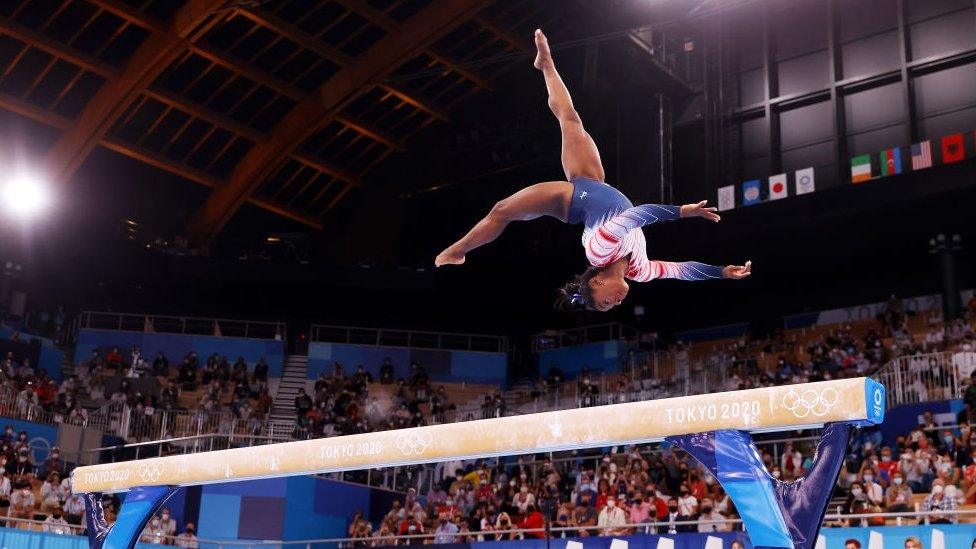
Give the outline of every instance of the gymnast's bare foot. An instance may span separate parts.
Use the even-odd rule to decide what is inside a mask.
[[[534,67],[542,71],[545,66],[552,64],[551,54],[547,38],[539,28],[535,30],[534,38],[537,49],[537,55],[534,62]]]
[[[465,255],[457,253],[450,248],[448,248],[440,253],[435,259],[435,267],[439,267],[445,265],[460,265],[464,263],[466,259]]]

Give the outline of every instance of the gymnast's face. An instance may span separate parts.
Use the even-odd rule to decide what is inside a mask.
[[[593,307],[602,312],[608,311],[622,302],[629,292],[629,286],[626,281],[622,276],[612,274],[608,272],[602,272],[590,278],[589,283],[592,290],[591,294],[593,299]]]

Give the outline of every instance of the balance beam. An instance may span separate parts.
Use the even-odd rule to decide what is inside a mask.
[[[812,549],[855,426],[882,423],[885,410],[885,388],[867,377],[611,405],[260,446],[80,467],[72,473],[72,490],[84,496],[91,549],[131,549],[151,517],[176,490],[183,486],[392,466],[661,441],[684,449],[713,474],[734,502],[755,548]],[[811,467],[802,478],[787,484],[771,477],[751,439],[751,433],[792,430],[825,427]],[[100,500],[103,492],[129,492],[114,526],[106,521]]]

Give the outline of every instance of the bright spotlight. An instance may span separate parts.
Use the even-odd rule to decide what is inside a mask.
[[[0,192],[3,198],[3,205],[5,209],[14,215],[23,218],[31,217],[47,206],[49,199],[45,185],[35,177],[24,174],[17,174],[3,183]]]

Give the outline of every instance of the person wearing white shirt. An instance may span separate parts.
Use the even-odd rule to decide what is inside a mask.
[[[512,506],[517,507],[520,514],[525,514],[529,505],[535,505],[535,496],[529,491],[527,486],[523,485],[518,493],[513,497]]]
[[[875,481],[876,477],[873,469],[868,468],[863,471],[863,485],[865,494],[869,503],[872,505],[880,507],[884,507],[884,491],[882,486]]]
[[[679,490],[681,495],[677,498],[679,507],[679,514],[687,516],[695,516],[698,512],[698,501],[696,497],[690,493],[688,485],[682,484]]]
[[[597,524],[600,529],[600,533],[604,536],[623,535],[627,533],[625,528],[621,527],[627,523],[627,517],[625,512],[621,508],[617,506],[615,497],[609,496],[606,505],[599,513]]]
[[[187,523],[184,532],[176,536],[174,544],[177,547],[189,549],[198,549],[199,547],[198,541],[195,533],[196,531],[194,523]]]
[[[177,527],[176,521],[170,518],[170,510],[167,508],[163,508],[160,517],[160,528],[166,537],[173,537],[176,535]]]
[[[62,516],[62,511],[59,507],[53,509],[51,515],[46,518],[43,523],[42,530],[43,532],[61,535],[67,535],[71,534],[71,530],[68,524]]]

